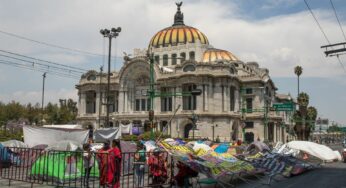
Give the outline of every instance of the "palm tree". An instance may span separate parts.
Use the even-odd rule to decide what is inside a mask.
[[[302,75],[303,68],[300,66],[296,66],[294,69],[294,73],[297,75],[298,79],[298,95],[296,96],[299,96],[299,91],[300,93],[299,86],[299,80],[301,73]]]

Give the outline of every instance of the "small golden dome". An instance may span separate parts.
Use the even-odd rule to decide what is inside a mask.
[[[212,48],[210,49],[208,49],[204,52],[202,62],[206,62],[204,63],[210,62],[214,62],[224,60],[233,61],[237,61],[238,59],[237,57],[230,52],[226,51],[227,50],[223,50]]]

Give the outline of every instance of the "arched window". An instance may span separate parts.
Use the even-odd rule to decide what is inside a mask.
[[[195,60],[195,52],[194,51],[190,51],[189,54],[189,59],[191,60]]]
[[[160,64],[160,56],[158,55],[156,55],[154,59],[155,63]]]
[[[164,55],[163,56],[163,66],[168,66],[168,55],[166,54]]]
[[[177,63],[177,54],[172,54],[172,61],[171,65],[176,65]]]
[[[88,81],[92,81],[96,80],[96,77],[93,73],[91,76],[90,74],[87,78]]]
[[[191,72],[195,71],[195,66],[190,64],[185,66],[184,65],[183,71],[186,72]]]
[[[236,88],[233,86],[231,86],[230,89],[230,111],[234,111],[235,109],[235,99],[236,101],[235,96]]]
[[[186,59],[186,54],[187,53],[183,52],[181,53],[180,54],[180,63],[182,64]]]

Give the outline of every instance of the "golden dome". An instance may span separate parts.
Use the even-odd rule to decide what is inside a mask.
[[[202,44],[209,44],[209,42],[206,36],[201,32],[197,29],[189,26],[186,26],[184,23],[183,14],[180,10],[180,5],[181,7],[182,3],[176,3],[177,7],[177,11],[174,18],[174,24],[170,27],[164,29],[156,33],[152,38],[150,42],[149,47],[153,47],[157,48],[161,46],[170,46],[179,44],[194,43],[198,41]]]
[[[181,25],[177,25],[179,26],[174,26],[166,28],[160,31],[153,36],[150,42],[150,46],[155,47],[174,45],[181,44],[191,43],[195,43],[196,41],[200,41],[201,44],[209,44],[209,42],[206,36],[201,32],[197,29],[189,26]]]
[[[230,52],[223,50],[211,48],[212,49],[208,49],[204,52],[202,62],[212,62],[224,60],[233,61],[237,61],[238,59],[237,57]]]

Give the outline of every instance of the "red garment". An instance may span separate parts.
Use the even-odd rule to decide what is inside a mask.
[[[102,186],[107,184],[107,168],[108,158],[108,154],[110,150],[106,150],[102,148],[103,149],[100,149],[98,154],[97,155],[98,158],[100,162],[100,185]]]
[[[109,153],[108,168],[107,174],[108,180],[108,186],[109,184],[111,188],[118,188],[120,187],[120,183],[121,165],[121,153],[118,147],[115,147],[111,149]]]

